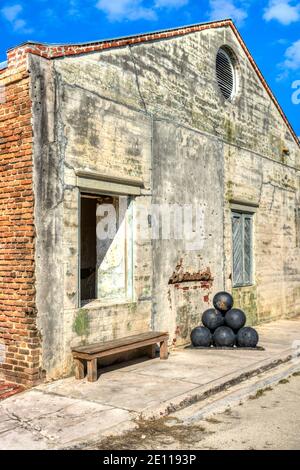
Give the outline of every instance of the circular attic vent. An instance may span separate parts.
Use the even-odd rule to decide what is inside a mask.
[[[234,54],[229,47],[224,46],[219,49],[217,54],[216,61],[216,73],[218,85],[222,94],[226,100],[231,100],[235,96],[237,88],[237,83],[236,60]]]

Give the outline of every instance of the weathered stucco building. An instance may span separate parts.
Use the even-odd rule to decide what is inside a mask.
[[[245,309],[250,325],[300,313],[300,152],[299,141],[232,22],[227,20],[144,35],[79,45],[57,46],[27,43],[8,51],[8,63],[0,72],[2,99],[0,106],[0,352],[0,373],[9,380],[30,385],[44,378],[55,378],[70,374],[72,370],[71,346],[120,337],[153,329],[167,330],[174,345],[187,342],[192,327],[199,323],[202,311],[207,307],[216,291],[225,289],[233,293],[237,305]],[[176,215],[174,227],[179,230],[180,210],[185,207],[202,208],[202,226],[188,242],[180,234],[153,236],[154,207]],[[96,227],[105,203],[112,205],[120,217],[117,234],[108,243],[96,237]],[[148,214],[142,231],[138,216]]]

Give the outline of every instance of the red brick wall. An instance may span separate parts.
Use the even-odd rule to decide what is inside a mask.
[[[1,348],[5,343],[5,348],[0,357],[0,374],[9,381],[27,385],[31,385],[39,379],[40,340],[36,325],[35,292],[34,281],[34,205],[32,174],[32,140],[30,86],[28,72],[24,68],[20,70],[10,67],[0,73],[0,86],[4,87],[4,99],[0,104],[0,342]]]

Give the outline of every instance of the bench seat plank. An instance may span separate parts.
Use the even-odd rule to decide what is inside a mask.
[[[116,340],[109,341],[102,343],[96,343],[86,346],[73,347],[72,350],[73,353],[81,353],[87,355],[91,355],[96,354],[107,351],[120,348],[124,346],[130,346],[134,347],[135,343],[145,342],[149,345],[148,340],[153,341],[151,340],[157,339],[157,343],[161,337],[168,336],[168,333],[162,332],[148,332],[146,333],[131,336]]]
[[[131,336],[116,340],[91,344],[93,345],[74,347],[72,349],[72,354],[75,361],[76,369],[76,378],[81,380],[84,376],[84,361],[87,361],[87,371],[88,381],[93,382],[97,380],[97,359],[110,355],[119,353],[147,346],[148,348],[148,355],[151,359],[155,357],[155,344],[160,343],[160,359],[168,359],[168,341],[169,335],[165,332],[147,332],[140,334]]]
[[[96,358],[106,357],[107,356],[124,352],[134,349],[140,348],[145,346],[149,346],[155,343],[160,343],[166,340],[167,343],[168,336],[159,336],[161,337],[156,337],[152,339],[144,340],[139,342],[131,343],[124,345],[125,346],[112,347],[109,349],[105,349],[101,351],[97,352],[89,353],[74,351],[72,353],[74,358],[80,358],[84,359],[89,360]],[[96,349],[93,351],[97,351]]]

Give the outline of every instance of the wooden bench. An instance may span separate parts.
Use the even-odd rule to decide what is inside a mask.
[[[81,346],[72,348],[72,352],[75,363],[75,373],[76,379],[83,379],[85,375],[85,360],[87,363],[87,378],[89,382],[93,382],[97,380],[97,359],[111,355],[120,353],[143,347],[148,347],[148,355],[150,358],[154,358],[156,354],[156,344],[160,343],[160,359],[168,359],[168,333],[162,332],[147,332],[142,334],[130,336],[125,338],[106,342],[98,343],[87,346]]]

